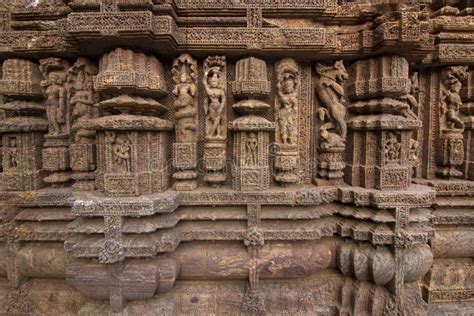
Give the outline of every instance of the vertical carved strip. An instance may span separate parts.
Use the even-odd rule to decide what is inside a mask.
[[[301,182],[304,183],[310,183],[312,176],[312,168],[313,164],[312,149],[314,131],[312,133],[313,121],[313,100],[311,66],[308,64],[300,64],[301,77],[300,94],[298,122],[299,134],[298,140],[299,156],[300,162],[299,166]]]
[[[179,191],[187,191],[196,189],[198,185],[196,168],[197,164],[197,147],[198,125],[197,92],[197,61],[188,54],[183,54],[174,60],[172,71],[175,84],[173,91],[175,98],[174,104],[176,123],[176,141],[173,145],[173,162],[174,166],[178,171],[173,174],[175,181],[174,188]]]
[[[298,183],[300,180],[298,167],[299,163],[298,141],[299,137],[299,122],[298,118],[300,102],[299,95],[301,83],[301,78],[299,66],[293,58],[286,58],[276,63],[275,67],[277,86],[275,101],[275,118],[276,122],[275,137],[276,142],[275,163],[276,172],[274,175],[276,181],[283,185]]]
[[[205,59],[203,66],[204,70],[203,85],[205,90],[206,96],[204,100],[205,118],[205,138],[206,142],[204,146],[204,164],[206,172],[204,180],[213,186],[216,186],[226,181],[226,153],[227,131],[227,106],[226,102],[227,94],[227,86],[226,75],[227,73],[225,56],[210,56]]]

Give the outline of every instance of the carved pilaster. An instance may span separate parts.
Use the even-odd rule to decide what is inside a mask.
[[[460,92],[462,85],[462,81],[467,78],[467,66],[453,66],[442,69],[439,106],[440,112],[439,120],[440,134],[437,143],[437,148],[439,153],[437,156],[437,162],[438,168],[436,172],[438,176],[445,178],[458,178],[463,176],[463,172],[460,169],[464,161],[464,150],[463,133],[465,125],[460,116],[460,110],[462,103]]]
[[[276,123],[275,136],[275,172],[274,176],[276,181],[282,185],[286,185],[300,182],[299,169],[299,154],[298,150],[299,138],[298,132],[299,132],[298,116],[299,112],[299,92],[301,81],[299,66],[294,59],[288,58],[278,61],[275,66],[277,85],[277,90],[275,100],[275,119]]]
[[[238,102],[232,106],[234,110],[244,115],[229,123],[229,129],[234,132],[234,162],[232,166],[232,185],[234,189],[243,191],[258,190],[264,190],[270,187],[269,143],[269,132],[274,130],[275,124],[262,117],[254,114],[262,112],[270,108],[270,105],[256,99],[252,99],[267,95],[270,90],[270,83],[267,79],[267,71],[265,61],[253,57],[249,57],[238,61],[236,65],[236,81],[232,82],[232,90],[235,96],[246,98]]]
[[[198,125],[197,90],[197,61],[188,54],[183,54],[174,60],[172,70],[175,86],[172,92],[176,98],[174,102],[176,125],[176,140],[173,146],[173,164],[177,171],[172,175],[175,180],[174,189],[180,191],[187,191],[197,189],[197,173],[196,169],[197,163],[197,147]]]
[[[337,184],[343,182],[343,171],[345,166],[344,159],[345,144],[347,136],[346,109],[345,91],[342,85],[344,81],[348,79],[348,74],[342,61],[337,61],[331,66],[325,66],[318,63],[316,66],[317,79],[316,84],[316,93],[319,104],[318,115],[320,123],[319,133],[318,162],[318,178],[314,179],[314,183],[319,184]]]
[[[79,58],[69,70],[68,81],[68,89],[69,101],[72,108],[72,119],[73,123],[71,127],[74,138],[69,150],[70,152],[71,168],[74,172],[71,177],[75,180],[73,187],[78,190],[94,190],[96,162],[96,149],[95,138],[96,134],[95,130],[91,130],[85,129],[83,125],[90,120],[99,117],[99,110],[94,105],[96,101],[96,97],[93,86],[93,77],[97,74],[98,70],[96,66],[89,60],[85,58]]]
[[[227,163],[226,155],[227,129],[227,104],[226,100],[227,96],[227,84],[226,75],[227,73],[225,56],[210,56],[205,59],[203,66],[204,72],[203,83],[206,95],[204,101],[205,115],[205,138],[206,142],[204,146],[204,165],[206,172],[203,180],[214,186],[224,183],[227,177],[226,163]]]
[[[59,58],[52,57],[40,60],[40,69],[43,75],[44,79],[41,83],[45,99],[46,110],[49,126],[47,135],[45,135],[45,142],[43,152],[43,169],[52,173],[43,179],[45,182],[54,186],[62,186],[71,180],[69,146],[72,142],[71,128],[72,110],[68,94],[67,84],[68,70],[70,66],[68,62]]]

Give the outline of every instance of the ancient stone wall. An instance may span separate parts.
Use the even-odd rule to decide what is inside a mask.
[[[2,0],[0,10],[0,315],[103,315],[121,313],[125,315],[472,315],[474,306],[474,4],[471,0],[368,1],[362,0]]]

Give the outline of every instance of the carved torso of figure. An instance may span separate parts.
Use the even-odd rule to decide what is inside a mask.
[[[47,98],[45,104],[46,104],[47,114],[49,125],[49,133],[52,135],[58,135],[61,131],[60,124],[63,124],[65,121],[66,95],[66,89],[63,85],[63,81],[59,76],[52,72],[49,76],[48,85],[45,91]]]
[[[186,82],[182,82],[178,84],[174,88],[173,92],[177,97],[177,98],[174,104],[177,109],[190,106],[193,106],[194,102],[195,88],[194,84],[191,84]]]
[[[289,77],[280,82],[279,82],[277,86],[278,90],[278,96],[281,106],[278,115],[278,120],[280,131],[280,137],[283,144],[294,144],[296,141],[296,132],[297,132],[295,127],[297,114],[298,104],[298,100],[297,96],[298,92],[297,87],[297,83],[294,78]]]
[[[207,96],[208,100],[208,105],[206,109],[206,118],[208,122],[206,129],[206,136],[221,136],[222,132],[221,129],[222,117],[225,105],[225,90],[221,87],[220,82],[220,72],[215,70],[210,73],[206,73],[204,77],[203,82]]]
[[[113,149],[114,159],[117,164],[121,167],[123,171],[127,172],[131,172],[131,144],[129,140],[116,139],[118,140],[113,145]]]
[[[451,128],[464,129],[464,123],[459,117],[459,110],[462,104],[462,101],[459,92],[461,87],[461,83],[456,80],[450,84],[448,89],[443,92],[443,98],[445,103],[446,117],[448,127]]]
[[[388,139],[386,140],[385,147],[384,149],[386,158],[389,162],[394,162],[399,158],[401,145],[398,141],[398,140],[395,134],[391,133],[388,134]]]

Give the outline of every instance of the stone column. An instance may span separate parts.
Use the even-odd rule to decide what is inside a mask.
[[[245,191],[262,190],[268,189],[270,185],[269,140],[269,133],[275,129],[275,124],[260,116],[256,115],[269,109],[270,105],[254,98],[264,97],[270,93],[270,83],[267,79],[267,71],[265,61],[253,57],[249,57],[238,61],[236,64],[236,79],[232,84],[232,91],[236,97],[246,98],[231,106],[238,112],[244,115],[229,123],[229,129],[234,132],[233,149],[234,147],[234,161],[232,167],[232,187],[237,190]]]
[[[0,109],[5,111],[6,118],[0,121],[2,160],[3,171],[0,175],[0,190],[7,191],[21,191],[36,190],[43,187],[42,154],[42,149],[45,133],[48,129],[48,122],[41,117],[45,111],[44,105],[40,103],[42,96],[40,84],[41,76],[38,65],[28,60],[20,59],[9,59],[3,62],[2,71],[2,76],[0,80],[0,92],[4,97],[4,102],[0,105]]]
[[[385,56],[366,60],[356,61],[350,68],[350,77],[348,87],[348,96],[353,101],[348,108],[353,115],[348,121],[348,137],[350,146],[347,151],[347,164],[345,172],[346,182],[352,185],[380,189],[407,189],[410,185],[412,174],[412,163],[410,159],[410,149],[411,131],[420,127],[421,123],[411,109],[412,105],[408,100],[411,89],[411,81],[409,77],[409,65],[407,59],[397,56]]]

